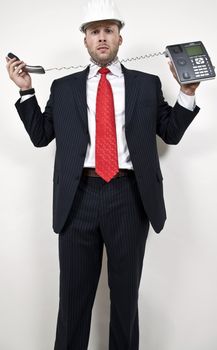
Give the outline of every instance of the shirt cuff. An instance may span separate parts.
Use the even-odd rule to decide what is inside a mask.
[[[181,106],[191,111],[193,111],[196,106],[196,101],[195,96],[191,96],[184,93],[180,90],[177,101]]]
[[[21,103],[34,96],[36,94],[27,94],[29,95],[22,96],[20,100],[20,104]]]

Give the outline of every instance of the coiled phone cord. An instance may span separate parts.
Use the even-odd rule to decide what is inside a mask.
[[[165,55],[166,54],[165,50],[164,52],[160,52],[148,54],[143,55],[129,58],[123,59],[119,61],[122,63],[124,63],[129,62],[142,60],[144,59],[156,57],[161,55]],[[46,72],[56,70],[60,71],[63,70],[78,69],[82,68],[83,69],[88,68],[86,67],[90,64],[84,66],[82,65],[74,66],[64,67],[66,66],[61,67],[57,67],[45,69]]]

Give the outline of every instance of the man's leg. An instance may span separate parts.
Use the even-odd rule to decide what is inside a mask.
[[[110,331],[109,350],[138,350],[139,346],[138,302],[138,292],[142,270],[145,247],[149,226],[149,222],[142,205],[134,174],[127,177],[113,179],[103,194],[103,208],[100,218],[100,225],[107,252],[108,260],[108,279],[110,290],[111,307],[110,322]]]
[[[103,247],[103,243],[98,226],[98,192],[103,181],[104,180],[83,178],[80,183],[67,224],[63,231],[59,236],[60,283],[60,294],[59,309],[56,338],[55,346],[55,350],[87,350],[90,330],[91,313],[101,269]]]

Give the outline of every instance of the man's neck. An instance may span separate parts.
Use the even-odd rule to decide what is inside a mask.
[[[91,56],[90,60],[93,64],[98,66],[101,67],[106,67],[118,62],[119,61],[117,55],[113,60],[108,62],[109,63],[102,63],[95,61]]]

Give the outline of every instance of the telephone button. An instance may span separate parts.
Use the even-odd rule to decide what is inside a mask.
[[[177,54],[182,52],[183,51],[181,47],[182,46],[177,46],[173,47],[173,52]]]
[[[186,79],[190,79],[191,77],[189,73],[188,72],[184,72],[183,74],[183,78]]]
[[[177,60],[177,62],[179,65],[184,66],[186,64],[186,60],[185,60],[182,58],[181,58]]]
[[[195,59],[195,63],[198,64],[204,64],[205,62],[203,58],[199,58],[199,57]]]

